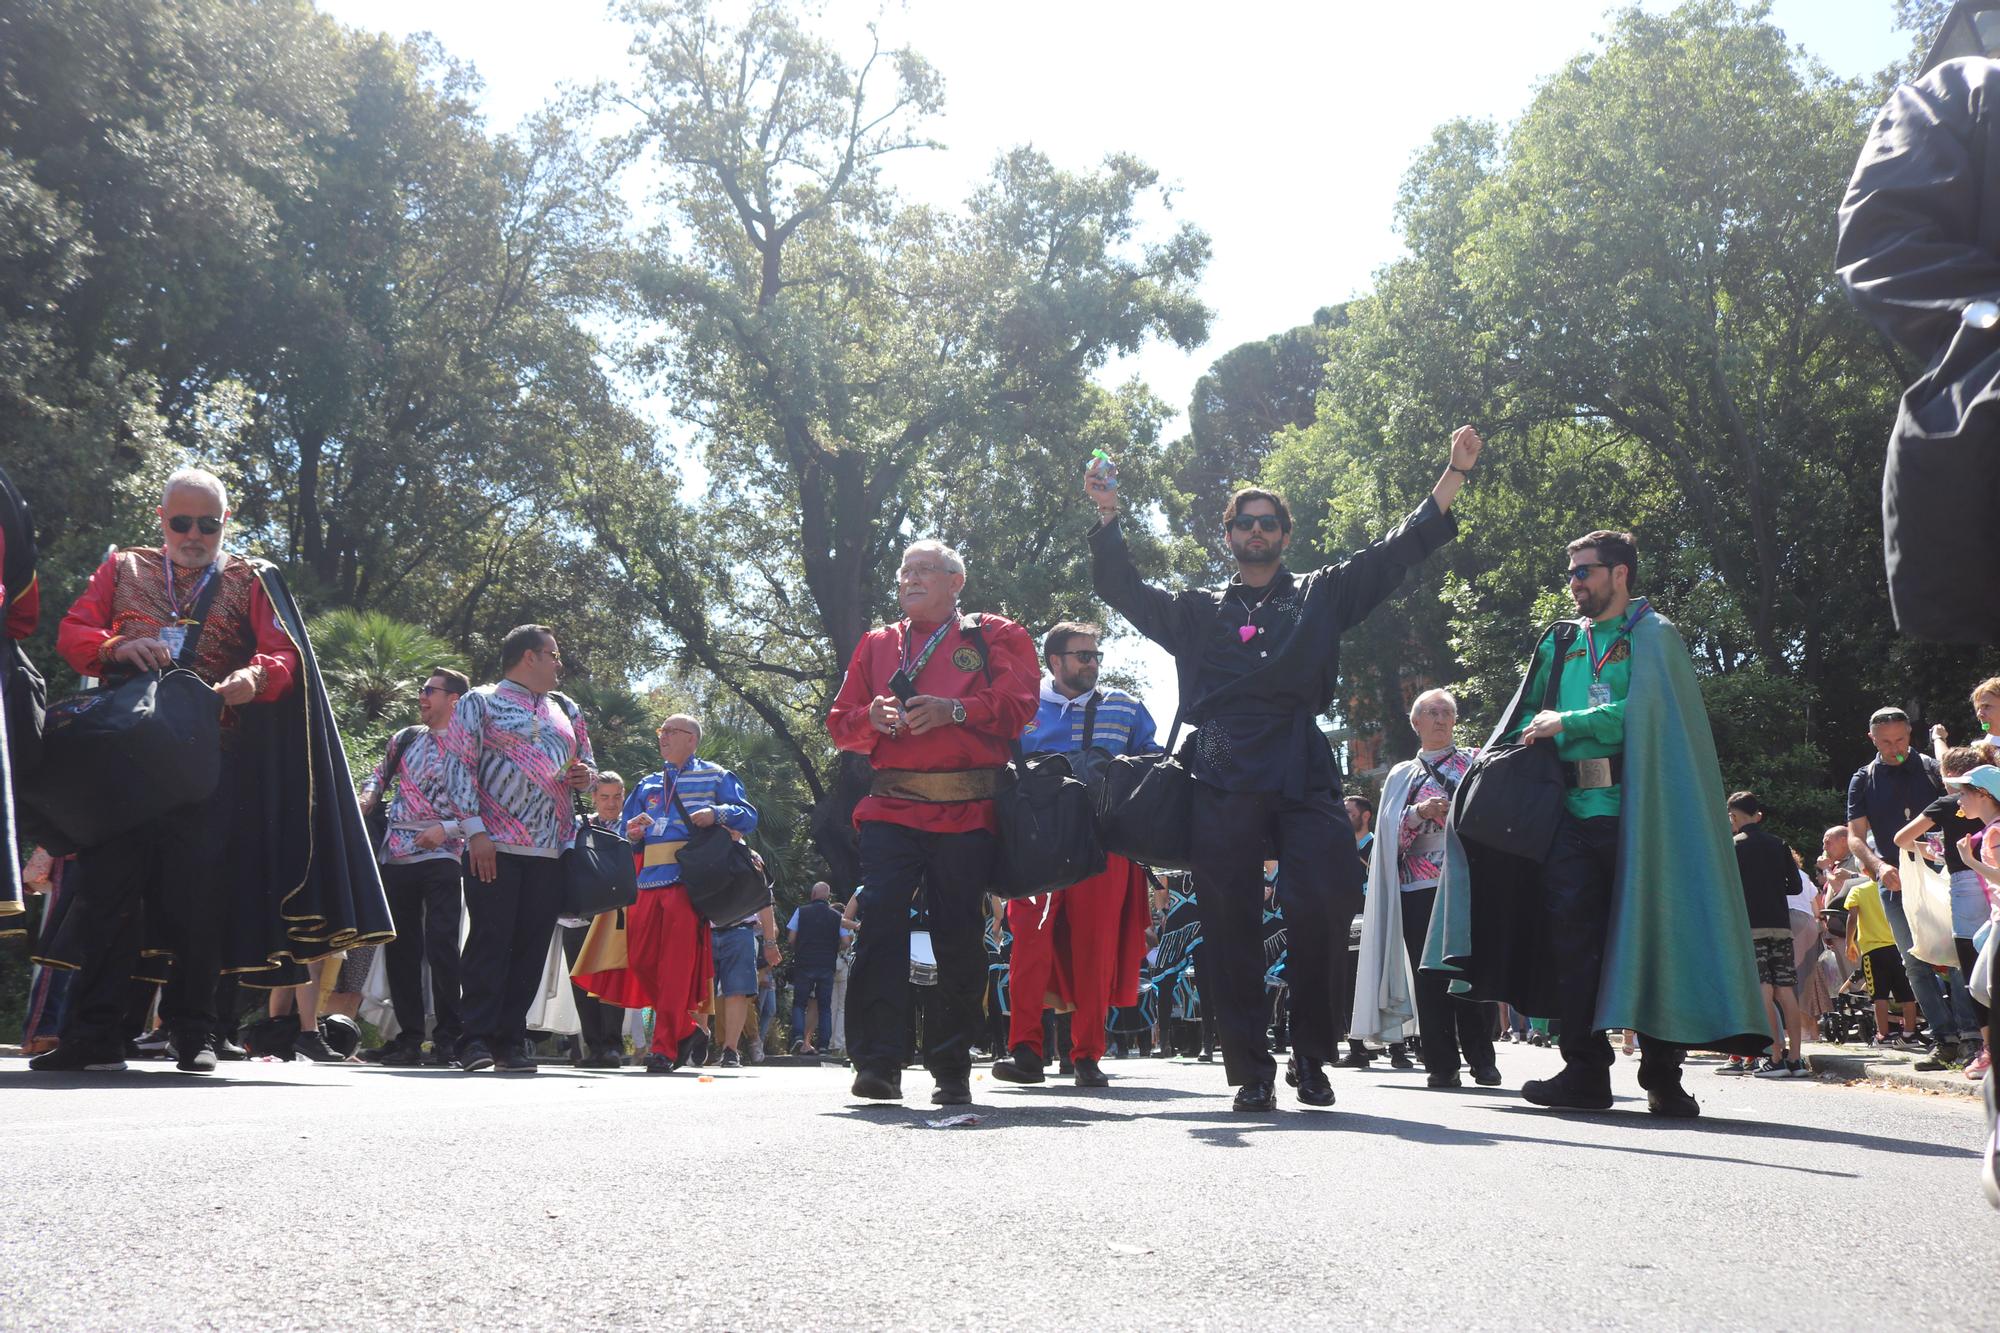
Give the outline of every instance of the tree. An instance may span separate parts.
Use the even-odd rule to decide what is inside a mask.
[[[1037,621],[1050,611],[1057,579],[1083,587],[1073,485],[1093,442],[1120,450],[1129,484],[1150,485],[1158,463],[1157,404],[1137,389],[1109,395],[1090,380],[1108,357],[1158,335],[1189,346],[1202,335],[1207,314],[1191,293],[1206,258],[1206,239],[1186,224],[1156,243],[1140,239],[1140,204],[1160,194],[1152,169],[1115,154],[1095,173],[1066,172],[1032,149],[1003,154],[989,179],[957,214],[902,205],[881,178],[887,159],[928,145],[920,124],[942,104],[938,77],[915,52],[874,50],[852,66],[777,3],[757,3],[739,28],[724,25],[702,1],[627,4],[641,70],[624,103],[641,119],[630,145],[662,173],[660,203],[676,225],[656,228],[629,277],[634,306],[665,332],[637,354],[694,434],[680,456],[636,440],[620,460],[579,459],[574,492],[595,536],[647,595],[682,664],[706,672],[775,734],[812,796],[823,848],[838,848],[861,775],[852,763],[839,793],[829,785],[821,716],[855,643],[892,606],[889,576],[900,545],[919,533],[955,541],[972,560],[971,603]],[[709,498],[689,506],[655,478],[705,468]]]
[[[416,721],[415,692],[435,667],[462,669],[462,660],[450,645],[422,627],[401,622],[381,613],[340,609],[323,613],[310,620],[307,629],[343,742],[352,752],[352,767],[358,778],[371,768],[392,732]]]

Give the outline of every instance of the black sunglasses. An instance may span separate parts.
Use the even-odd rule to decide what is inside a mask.
[[[1281,520],[1275,515],[1239,515],[1232,519],[1229,526],[1237,532],[1246,533],[1255,528],[1267,533],[1275,533],[1281,529]]]
[[[208,516],[197,517],[186,515],[177,515],[167,520],[169,528],[177,534],[187,534],[192,528],[199,527],[201,534],[212,536],[221,530],[223,523],[221,519]]]
[[[1104,655],[1101,650],[1078,650],[1059,653],[1058,656],[1073,657],[1080,663],[1089,664],[1101,661]]]
[[[444,687],[435,687],[427,684],[419,688],[418,692],[420,696],[426,697],[434,693],[447,694],[456,694],[457,692]]]
[[[1587,563],[1570,567],[1566,572],[1567,578],[1571,581],[1583,581],[1587,579],[1591,571],[1608,567],[1601,563]]]

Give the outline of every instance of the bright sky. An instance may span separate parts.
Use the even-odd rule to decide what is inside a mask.
[[[1402,172],[1438,123],[1464,115],[1510,122],[1526,107],[1536,84],[1590,45],[1605,26],[1603,0],[1439,0],[1391,5],[1355,0],[1233,0],[1013,0],[1006,2],[829,0],[814,28],[837,42],[866,41],[865,24],[879,13],[886,45],[911,44],[943,74],[945,113],[930,129],[946,150],[906,156],[891,177],[912,198],[945,206],[963,199],[1001,151],[1026,141],[1067,167],[1087,169],[1112,150],[1134,152],[1177,188],[1175,212],[1210,233],[1214,254],[1200,292],[1214,313],[1209,344],[1193,352],[1154,347],[1111,371],[1110,381],[1138,375],[1182,411],[1196,379],[1222,351],[1306,321],[1317,307],[1366,291],[1372,273],[1397,255],[1391,212]],[[508,128],[562,85],[626,77],[625,30],[594,0],[319,0],[319,7],[349,25],[402,35],[427,30],[486,78],[485,110],[494,129]],[[1904,54],[1910,39],[1892,28],[1890,0],[1773,0],[1772,17],[1800,47],[1842,76],[1865,77]],[[1174,681],[1157,654],[1143,654],[1149,705],[1164,727],[1174,711]]]

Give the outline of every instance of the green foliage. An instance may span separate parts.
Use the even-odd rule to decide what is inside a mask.
[[[464,660],[445,642],[422,627],[401,622],[383,613],[340,609],[320,614],[308,622],[307,630],[357,781],[376,763],[390,734],[417,721],[415,692],[435,667],[464,670]]]

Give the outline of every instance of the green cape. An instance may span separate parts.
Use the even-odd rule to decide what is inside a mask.
[[[1596,1015],[1597,1029],[1628,1029],[1683,1046],[1752,1052],[1768,1045],[1767,1023],[1710,726],[1688,653],[1675,627],[1656,613],[1642,617],[1631,634],[1632,668],[1627,700],[1620,842]],[[1481,1000],[1501,1000],[1539,1017],[1552,1012],[1540,865],[1463,843],[1449,820],[1441,879],[1422,966],[1454,975],[1453,991]],[[1525,705],[1526,676],[1487,747],[1509,733]]]

